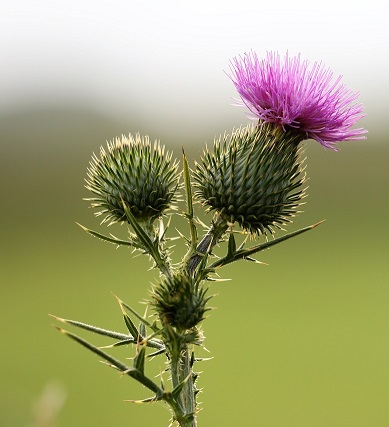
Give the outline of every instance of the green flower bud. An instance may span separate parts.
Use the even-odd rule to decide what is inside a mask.
[[[271,123],[261,123],[256,126],[249,126],[235,130],[231,134],[215,140],[213,151],[205,149],[200,163],[196,163],[194,174],[194,183],[197,188],[195,195],[209,209],[220,213],[225,220],[231,223],[237,222],[242,228],[253,234],[260,234],[273,233],[273,227],[279,228],[289,221],[296,214],[305,190],[299,189],[304,181],[304,177],[301,173],[301,162],[299,158],[299,144],[302,140],[301,136],[291,130],[285,131],[280,127]]]
[[[147,136],[143,137],[137,134],[135,138],[133,136],[117,138],[107,144],[107,151],[101,146],[99,158],[94,154],[89,165],[86,182],[86,187],[98,197],[87,199],[92,202],[91,207],[103,208],[96,215],[105,215],[103,222],[122,222],[127,219],[123,208],[123,203],[130,208],[132,213],[138,221],[151,221],[162,215],[171,205],[174,200],[174,196],[178,186],[179,176],[177,172],[177,162],[171,163],[171,154],[165,152],[157,140],[152,146]]]
[[[171,278],[165,278],[152,290],[152,303],[163,325],[167,324],[176,328],[180,331],[191,329],[203,320],[205,312],[207,311],[206,304],[211,297],[206,296],[207,290],[202,287],[198,284],[194,283],[193,279],[184,274],[177,274]]]

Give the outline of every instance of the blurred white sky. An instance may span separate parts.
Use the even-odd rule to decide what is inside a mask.
[[[233,85],[224,73],[232,57],[253,49],[260,55],[267,50],[289,51],[293,54],[301,53],[303,58],[322,61],[337,74],[343,74],[345,83],[361,93],[360,100],[364,103],[369,117],[386,114],[382,107],[388,100],[389,42],[388,15],[384,1],[284,1],[178,1],[26,0],[4,1],[0,2],[0,55],[1,61],[0,98],[0,112],[47,103],[86,103],[110,115],[125,116],[135,109],[152,120],[172,126],[178,122],[186,126],[200,120],[211,120],[223,115],[236,114],[231,106],[232,98],[236,96]]]

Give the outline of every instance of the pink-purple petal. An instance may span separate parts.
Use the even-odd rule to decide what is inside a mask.
[[[314,63],[310,68],[308,61],[301,61],[300,56],[291,57],[287,54],[282,61],[278,53],[268,52],[265,59],[259,60],[256,53],[252,52],[233,59],[230,66],[232,73],[230,77],[239,93],[243,103],[257,119],[277,124],[284,128],[289,127],[294,128],[304,134],[304,138],[310,138],[314,139],[324,146],[335,149],[334,145],[340,141],[364,139],[367,131],[362,128],[351,129],[357,121],[364,117],[362,104],[357,103],[358,93],[354,92],[341,83],[342,76],[333,79],[333,73],[330,69],[326,69],[322,63]]]

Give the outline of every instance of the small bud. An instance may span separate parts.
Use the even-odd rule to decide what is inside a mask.
[[[205,306],[211,297],[206,297],[206,289],[202,288],[199,284],[194,283],[193,279],[184,274],[177,274],[170,278],[165,278],[153,289],[152,294],[153,299],[152,303],[163,325],[167,324],[172,326],[181,331],[190,329],[194,327],[203,320],[205,312],[208,310]]]
[[[123,207],[123,203],[129,208],[138,221],[151,221],[159,217],[170,207],[177,189],[179,179],[176,162],[171,163],[171,154],[165,152],[157,140],[152,148],[148,136],[142,137],[138,133],[135,138],[130,135],[126,137],[117,138],[107,144],[107,151],[101,146],[99,158],[94,154],[87,172],[86,187],[98,197],[88,199],[93,207],[102,208],[95,216],[105,215],[103,222],[122,222],[127,219]]]
[[[296,213],[304,192],[300,187],[304,181],[304,177],[301,173],[301,162],[299,158],[299,144],[303,138],[292,130],[286,132],[280,127],[271,123],[261,123],[255,127],[251,125],[233,131],[231,135],[227,135],[215,141],[213,151],[206,149],[200,163],[197,163],[194,173],[194,183],[197,188],[196,197],[211,210],[218,212],[227,221],[231,223],[237,222],[243,229],[255,234],[264,234],[273,232],[272,226],[278,227],[289,222]]]

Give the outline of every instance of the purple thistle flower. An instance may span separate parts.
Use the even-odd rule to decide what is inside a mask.
[[[244,103],[259,121],[274,123],[284,128],[293,128],[304,134],[304,139],[313,138],[325,147],[335,149],[334,144],[341,141],[365,139],[364,135],[367,131],[362,128],[350,129],[358,120],[364,117],[362,104],[354,103],[358,97],[358,93],[353,92],[344,85],[340,83],[342,76],[333,81],[333,72],[329,69],[325,69],[322,63],[315,63],[310,68],[308,61],[300,61],[300,55],[290,58],[288,54],[281,60],[278,53],[267,52],[266,59],[259,60],[256,53],[252,52],[243,56],[233,58],[230,67],[233,74],[229,76],[235,85]]]

